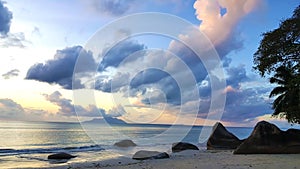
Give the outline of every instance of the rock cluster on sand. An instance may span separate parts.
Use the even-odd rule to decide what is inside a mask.
[[[158,159],[169,158],[169,156],[166,152],[150,151],[142,150],[137,152],[133,155],[132,159],[139,160],[154,159]]]
[[[122,140],[120,141],[115,143],[114,146],[126,148],[127,147],[131,147],[138,146],[131,140]]]
[[[236,149],[242,142],[242,140],[241,140],[231,133],[219,122],[217,122],[214,126],[211,134],[207,142],[207,149],[209,150],[228,149]]]
[[[69,159],[77,157],[72,155],[71,155],[67,153],[61,152],[62,153],[57,153],[49,155],[48,158],[49,159],[54,159],[58,160]]]
[[[265,121],[262,121],[258,123],[257,124],[249,137],[234,151],[234,154],[283,154],[300,153],[300,130],[292,129],[285,131],[280,130],[278,127]]]
[[[173,143],[172,146],[172,152],[174,153],[186,150],[198,150],[200,149],[196,146],[192,144],[183,142],[176,142],[178,143]]]

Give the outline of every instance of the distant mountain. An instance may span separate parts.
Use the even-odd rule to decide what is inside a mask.
[[[109,124],[127,124],[126,122],[117,118],[111,117],[107,117],[103,118],[95,118],[89,121],[85,121],[84,123],[105,123],[105,122]]]

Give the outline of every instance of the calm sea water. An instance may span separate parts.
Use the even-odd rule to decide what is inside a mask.
[[[68,152],[79,156],[79,158],[72,159],[67,163],[87,161],[91,159],[95,160],[112,158],[120,154],[132,154],[138,150],[142,149],[170,151],[171,145],[173,142],[182,140],[196,144],[204,150],[205,148],[205,143],[199,143],[198,138],[203,127],[197,126],[191,128],[187,126],[174,126],[172,132],[167,131],[173,126],[163,125],[124,125],[106,126],[97,124],[86,124],[82,125],[78,123],[60,123],[38,122],[0,122],[0,168],[37,167],[50,167],[62,164],[55,164],[47,162],[47,155],[57,152]],[[139,146],[132,149],[119,149],[113,146],[114,143],[123,139],[130,139],[139,144]],[[248,137],[253,128],[238,128],[228,127],[227,129],[241,139]],[[98,158],[95,159],[95,153]],[[189,131],[186,136],[186,131]]]

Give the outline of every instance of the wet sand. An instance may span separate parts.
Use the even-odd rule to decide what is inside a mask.
[[[182,151],[184,152],[170,154],[170,159],[145,160],[141,161],[133,160],[128,157],[122,157],[115,159],[108,160],[99,162],[89,162],[66,165],[67,166],[54,167],[57,168],[67,168],[80,169],[87,168],[91,169],[95,168],[108,169],[193,169],[197,168],[204,169],[248,169],[252,168],[263,169],[300,169],[300,154],[271,154],[239,155],[233,155],[231,151]]]

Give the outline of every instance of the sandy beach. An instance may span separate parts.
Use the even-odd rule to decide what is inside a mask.
[[[191,150],[178,153],[170,154],[170,159],[149,160],[145,160],[141,161],[133,160],[129,158],[122,157],[115,159],[105,161],[97,162],[92,162],[80,163],[57,167],[54,169],[62,169],[66,168],[79,169],[87,168],[91,169],[95,168],[108,169],[193,169],[197,168],[204,169],[247,169],[251,168],[260,169],[295,169],[300,168],[300,154],[266,154],[244,155],[233,155],[232,151],[189,151]]]

